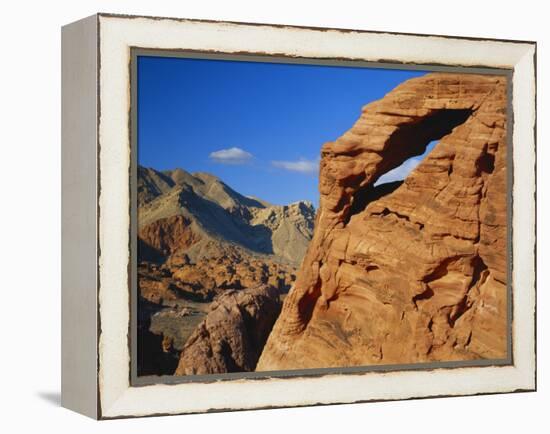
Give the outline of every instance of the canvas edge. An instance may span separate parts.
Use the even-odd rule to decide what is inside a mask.
[[[97,298],[97,163],[97,120],[98,116],[97,63],[98,48],[97,41],[98,17],[94,15],[62,27],[61,31],[62,73],[61,97],[62,105],[61,115],[62,177],[61,185],[62,195],[62,225],[61,309],[62,313],[61,328],[61,406],[95,419],[99,418],[97,346],[98,311]]]
[[[531,130],[534,131],[535,123],[535,109],[534,105],[535,89],[535,72],[534,67],[536,44],[521,42],[525,47],[525,51],[524,56],[514,65],[510,65],[515,68],[514,83],[525,75],[528,83],[532,83],[532,100],[533,104],[532,111],[532,119],[525,119],[527,123],[532,122]],[[536,358],[535,349],[533,345],[533,359],[532,380],[530,377],[530,370],[526,375],[522,384],[517,384],[518,387],[491,393],[501,393],[517,391],[528,391],[536,389],[536,377],[535,370]],[[124,401],[123,393],[116,399],[111,401],[112,405],[103,409],[103,418],[112,418],[125,417],[144,416],[149,414],[131,414],[125,413],[115,404],[121,400]],[[236,410],[258,408],[268,408],[288,406],[317,405],[330,404],[326,402],[311,402],[307,403],[292,403],[272,406],[223,408],[205,409],[201,411],[196,411],[190,410],[189,413],[211,411],[219,411]],[[399,398],[387,398],[390,399],[409,399],[422,398],[436,396],[461,396],[464,394],[454,395],[451,393],[448,395],[431,395],[421,396],[421,393],[416,396],[406,396]],[[166,413],[156,412],[155,415],[164,414],[173,414],[186,413],[186,409],[182,409],[175,413],[171,411]],[[365,399],[367,400],[347,401],[345,402],[367,402],[387,399]],[[533,263],[529,273],[533,272],[534,279],[534,252],[532,253]],[[535,145],[533,136],[532,144],[533,152],[533,160],[535,157]],[[108,16],[100,16],[100,21],[112,19]],[[419,38],[425,38],[430,36],[415,36]],[[534,247],[534,238],[528,237],[532,241]],[[532,317],[534,322],[534,304]],[[535,185],[529,187],[534,191]],[[476,393],[467,393],[466,395],[478,394]],[[293,27],[294,31],[301,29]],[[516,143],[516,137],[514,134],[514,143]],[[100,381],[99,386],[101,390],[102,386]],[[456,38],[448,37],[448,39],[458,39]],[[533,164],[533,174],[534,172],[534,162]],[[283,380],[287,382],[293,380]],[[343,402],[333,402],[336,403],[345,403]],[[517,106],[514,105],[514,111]],[[534,228],[534,219],[532,227]],[[173,388],[178,386],[169,386]],[[187,19],[182,22],[187,22]],[[238,24],[233,24],[238,27]],[[520,76],[516,74],[523,74]],[[514,221],[514,228],[516,224]]]

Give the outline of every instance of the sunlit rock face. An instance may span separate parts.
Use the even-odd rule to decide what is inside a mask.
[[[253,371],[266,340],[280,311],[281,307],[278,290],[270,286],[264,285],[259,287],[233,291],[226,291],[213,302],[205,319],[198,325],[181,352],[175,375],[197,375],[249,371]]]
[[[298,274],[296,284],[284,302],[283,308],[258,362],[257,371],[304,368],[464,360],[505,357],[507,349],[507,237],[506,78],[501,76],[432,73],[403,83],[380,100],[367,105],[353,127],[338,139],[323,146],[320,167],[320,207],[316,217],[314,235]],[[428,143],[435,140],[440,142],[404,181],[374,186],[379,177],[409,158],[423,153]]]

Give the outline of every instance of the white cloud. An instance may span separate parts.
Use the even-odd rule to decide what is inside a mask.
[[[391,170],[383,175],[376,181],[375,186],[386,183],[405,179],[411,171],[415,169],[421,161],[421,158],[412,158],[407,160],[399,166]]]
[[[222,149],[218,151],[215,151],[209,154],[209,158],[218,163],[225,164],[243,164],[247,162],[253,158],[252,154],[243,150],[243,149],[236,147],[226,149]]]
[[[271,164],[275,167],[290,171],[297,172],[305,174],[318,174],[319,168],[319,159],[313,160],[301,159],[297,161],[272,161]]]

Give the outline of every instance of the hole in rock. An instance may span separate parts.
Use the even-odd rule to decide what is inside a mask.
[[[419,156],[412,157],[406,160],[399,166],[387,172],[380,177],[374,184],[375,187],[383,184],[392,183],[398,181],[403,181],[420,163],[431,151],[435,146],[439,142],[435,140],[428,144],[424,153]]]
[[[397,180],[380,184],[376,184],[367,188],[359,194],[354,195],[354,196],[350,210],[350,216],[357,214],[366,208],[367,204],[372,202],[395,191],[403,183],[403,179]]]
[[[490,174],[494,171],[494,166],[495,156],[491,154],[487,153],[486,152],[477,162],[477,166],[480,171],[483,172]]]
[[[374,183],[358,188],[352,196],[350,209],[345,220],[346,225],[352,216],[363,211],[368,204],[394,191],[402,184],[404,180],[433,149],[441,138],[447,135],[456,127],[464,123],[474,112],[470,109],[443,109],[412,123],[403,125],[389,137],[386,148],[382,156],[383,158],[379,177]],[[491,162],[487,160],[477,162],[482,170],[489,171],[491,167]]]

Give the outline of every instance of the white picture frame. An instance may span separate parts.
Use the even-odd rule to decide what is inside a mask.
[[[536,223],[535,204],[536,177],[535,110],[536,86],[535,68],[536,43],[527,41],[513,41],[251,24],[98,14],[63,27],[62,37],[62,183],[63,193],[62,220],[62,405],[95,419],[327,404],[528,391],[536,390],[535,310],[536,306],[535,264]],[[130,246],[131,88],[131,61],[133,48],[193,52],[286,57],[294,61],[307,60],[367,62],[403,65],[434,65],[457,68],[495,68],[509,70],[512,82],[513,142],[513,179],[512,202],[512,355],[510,364],[426,369],[329,373],[283,377],[265,375],[261,378],[234,377],[225,379],[188,381],[176,384],[133,384],[131,372],[131,269]]]

